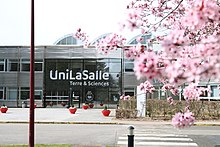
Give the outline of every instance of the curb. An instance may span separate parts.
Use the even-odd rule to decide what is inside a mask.
[[[35,124],[91,124],[96,125],[94,124],[101,125],[125,125],[133,123],[131,122],[126,122],[128,123],[124,122],[64,122],[48,121],[35,121]],[[5,124],[9,123],[14,124],[27,124],[30,122],[28,121],[0,121],[0,124]],[[192,125],[194,126],[220,126],[220,123],[196,123],[194,124]],[[171,125],[171,123],[159,123],[157,124],[164,125]],[[147,124],[145,121],[145,123],[143,122],[138,122],[143,125],[144,124],[146,123],[146,126]]]
[[[200,124],[195,124],[192,126],[220,126],[220,124],[214,124],[212,123],[208,124],[202,123],[198,123]]]

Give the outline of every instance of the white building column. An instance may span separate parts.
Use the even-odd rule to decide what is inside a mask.
[[[140,86],[137,86],[137,108],[138,112],[137,116],[140,117],[145,117],[146,113],[146,92],[140,90]]]

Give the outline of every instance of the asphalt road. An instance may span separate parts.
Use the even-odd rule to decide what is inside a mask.
[[[115,145],[118,135],[122,134],[127,132],[128,125],[100,125],[90,124],[92,125],[86,124],[88,125],[82,124],[36,124],[35,127],[35,144],[81,144],[88,145],[86,144],[99,145]],[[28,144],[28,124],[0,124],[0,131],[1,129],[0,138],[0,145],[9,144]]]
[[[167,133],[168,134],[175,134],[188,135],[186,136],[190,138],[200,147],[220,147],[220,126],[193,126],[188,128],[182,129],[178,129],[174,128],[170,125],[149,125],[151,126],[143,125],[140,125],[136,126],[138,130],[151,131],[157,132],[159,134]]]
[[[87,144],[94,145],[116,145],[121,137],[127,138],[128,129],[129,125],[113,125],[79,124],[35,124],[35,144],[80,144],[89,145]],[[187,135],[187,138],[191,138],[199,147],[215,147],[216,145],[220,145],[220,126],[195,126],[185,129],[178,130],[174,128],[170,125],[162,125],[157,124],[157,125],[152,124],[144,125],[137,124],[133,126],[135,127],[134,132],[136,138],[138,138],[136,133],[141,132],[144,134],[148,134],[153,133],[158,135],[167,134],[172,134]],[[28,124],[9,124],[0,124],[0,131],[1,129],[0,138],[0,145],[9,144],[28,144]],[[142,147],[146,147],[144,144]],[[150,143],[150,141],[147,142]]]

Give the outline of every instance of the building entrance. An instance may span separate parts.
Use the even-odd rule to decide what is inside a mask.
[[[44,69],[45,69],[44,78],[44,87],[46,95],[46,104],[50,106],[57,105],[63,105],[68,106],[75,105],[79,104],[79,108],[81,103],[91,103],[98,102],[96,103],[115,104],[119,101],[119,94],[122,90],[121,65],[121,60],[117,59],[70,59],[72,60],[66,59],[46,59]]]
[[[80,93],[76,91],[76,92],[71,91],[67,92],[66,91],[60,92],[56,91],[58,92],[50,92],[50,95],[46,94],[45,98],[44,98],[45,100],[43,102],[45,107],[54,107],[52,106],[61,107],[69,107],[71,106],[80,107],[80,95],[77,94]]]

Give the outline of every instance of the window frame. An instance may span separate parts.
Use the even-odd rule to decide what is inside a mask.
[[[5,72],[6,70],[6,59],[0,59],[0,66],[3,66],[3,70],[0,70],[0,72]],[[0,69],[1,69],[1,68],[0,67]]]

